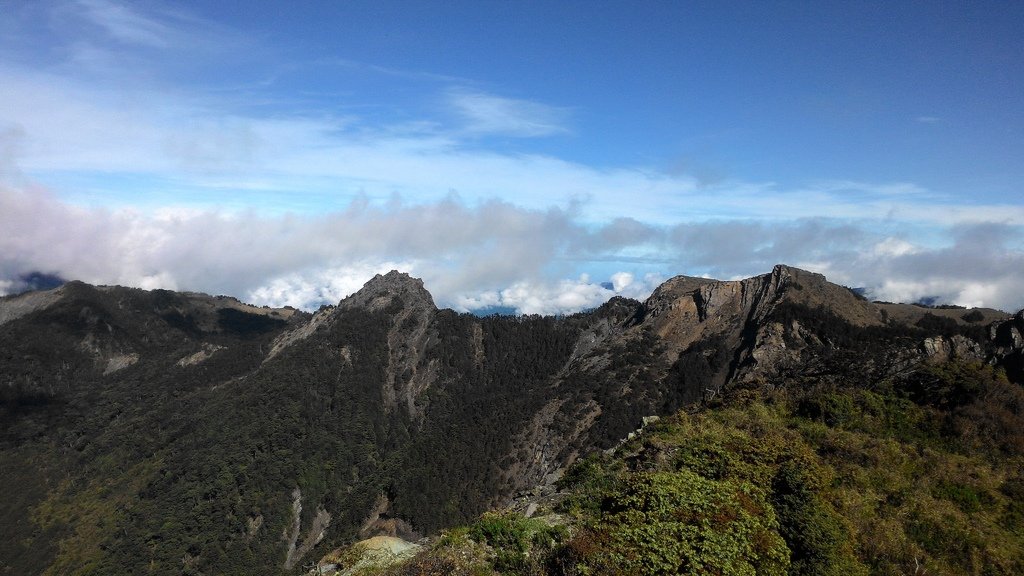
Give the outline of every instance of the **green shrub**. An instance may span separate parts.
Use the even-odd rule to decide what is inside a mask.
[[[1006,496],[1008,500],[1006,508],[1002,515],[1002,521],[1007,528],[1015,532],[1019,537],[1024,538],[1024,476],[1007,479],[1000,487],[1000,492]]]
[[[600,505],[606,493],[614,487],[617,481],[617,474],[609,468],[608,457],[601,453],[595,453],[578,461],[571,466],[557,483],[558,490],[571,490],[571,494],[559,505],[559,510],[579,515],[595,515],[600,512]]]
[[[948,500],[955,503],[965,512],[971,513],[981,510],[984,495],[980,493],[971,486],[957,482],[941,481],[932,489],[932,495],[937,498]]]
[[[772,501],[778,516],[782,534],[792,554],[791,575],[827,575],[843,576],[864,572],[854,557],[849,533],[839,516],[831,506],[822,499],[821,493],[825,486],[821,476],[810,463],[797,461],[781,465],[772,485]]]
[[[480,517],[469,529],[469,537],[478,542],[491,546],[494,550],[494,568],[502,573],[515,574],[529,574],[538,573],[543,565],[558,547],[567,537],[567,530],[562,526],[552,526],[539,519],[530,519],[514,513],[502,512],[489,512]]]
[[[830,392],[806,398],[799,404],[797,414],[812,419],[821,421],[832,427],[838,427],[851,422],[857,413],[853,399],[850,395],[839,392]]]
[[[761,491],[751,484],[729,480],[711,480],[685,469],[677,472],[636,473],[607,501],[604,515],[597,525],[605,544],[589,562],[599,565],[613,565],[621,574],[711,574],[760,575],[785,574],[789,564],[789,551],[779,534],[774,512]]]
[[[531,526],[529,520],[518,515],[502,513],[485,513],[479,520],[470,527],[469,536],[478,542],[487,544],[497,549],[508,550],[524,554],[528,548]]]

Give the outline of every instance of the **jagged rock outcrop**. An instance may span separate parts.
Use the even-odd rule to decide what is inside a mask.
[[[803,349],[820,347],[822,341],[795,321],[781,323],[772,319],[773,313],[783,304],[824,311],[856,327],[879,326],[885,323],[880,311],[845,288],[829,283],[823,275],[780,265],[767,274],[737,281],[720,281],[682,276],[674,278],[661,285],[643,305],[632,328],[641,330],[647,327],[655,332],[665,346],[666,361],[672,364],[693,347],[713,341],[716,348],[730,351],[730,358],[714,367],[714,373],[706,388],[711,391],[718,390],[728,381],[747,380],[778,371],[801,361]]]
[[[416,420],[422,418],[422,410],[417,405],[417,400],[436,379],[438,374],[438,360],[426,358],[427,348],[432,338],[436,338],[431,322],[437,310],[431,295],[424,287],[422,280],[413,278],[407,274],[392,270],[384,275],[378,274],[356,293],[343,300],[339,305],[339,310],[358,309],[387,312],[390,318],[387,337],[388,349],[388,363],[386,371],[386,382],[382,383],[383,397],[388,409],[393,410],[400,406]]]
[[[998,364],[1004,367],[1011,378],[1018,381],[1024,381],[1024,310],[1020,310],[1011,318],[1002,322],[994,323],[989,327],[988,334],[992,344],[992,349],[989,359],[991,363]]]
[[[1008,354],[1024,350],[1024,309],[1016,313],[1012,318],[1002,322],[992,324],[989,329],[989,337],[995,347],[997,353]]]
[[[877,325],[884,323],[881,314],[871,306],[846,289],[832,284],[822,275],[778,264],[769,274],[736,281],[722,281],[681,276],[670,279],[657,288],[644,304],[639,316],[646,323],[651,323],[659,334],[682,348],[708,333],[722,333],[743,325],[757,325],[763,322],[778,304],[784,300],[809,307],[823,307],[856,326]]]
[[[431,295],[425,288],[421,279],[411,277],[409,274],[393,270],[384,275],[378,274],[368,281],[360,290],[341,301],[339,308],[360,308],[374,311],[392,308],[401,308],[410,307],[420,309],[436,309]]]
[[[984,361],[984,352],[980,343],[961,335],[954,335],[949,337],[940,336],[925,338],[922,342],[920,348],[928,362],[939,363],[955,360],[970,361]]]

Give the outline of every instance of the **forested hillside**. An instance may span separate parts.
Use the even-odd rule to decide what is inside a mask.
[[[644,303],[617,298],[594,311],[566,317],[479,317],[437,309],[421,282],[396,272],[376,277],[354,295],[315,314],[253,307],[226,297],[73,284],[0,300],[0,488],[9,496],[0,503],[0,574],[295,574],[337,547],[379,533],[414,540],[466,522],[535,486],[549,486],[559,477],[583,490],[569,500],[578,530],[558,535],[564,571],[595,545],[591,570],[601,571],[601,559],[647,571],[650,551],[630,560],[627,536],[635,518],[631,482],[654,482],[633,492],[705,488],[720,507],[749,491],[753,508],[722,513],[756,533],[773,570],[806,566],[795,522],[804,508],[791,512],[774,486],[789,461],[818,475],[793,489],[828,504],[827,526],[842,526],[840,555],[849,566],[868,566],[851,513],[869,514],[868,501],[844,509],[843,499],[873,486],[905,536],[903,548],[956,572],[945,540],[929,543],[934,526],[960,526],[935,519],[905,524],[922,497],[914,491],[890,495],[889,488],[923,489],[911,472],[932,466],[950,470],[931,498],[955,502],[967,485],[981,508],[949,513],[972,526],[994,514],[1010,514],[1011,466],[1017,456],[1022,318],[991,310],[940,309],[870,303],[819,275],[781,266],[769,274],[733,283],[679,277],[664,284]],[[678,464],[675,448],[645,448],[619,463],[597,459],[570,469],[579,458],[616,446],[648,416],[677,414],[672,443],[695,433],[693,466]],[[1011,567],[1017,532],[979,532],[975,566]],[[990,480],[972,484],[952,472],[953,461],[990,466]],[[716,458],[733,463],[714,473]],[[893,558],[891,566],[905,566],[906,555]],[[870,479],[885,470],[900,477]],[[644,524],[675,521],[651,516]],[[729,539],[730,550],[750,544]]]
[[[597,452],[575,464],[558,485],[562,491],[535,501],[528,519],[522,508],[489,513],[465,527],[451,529],[410,560],[385,570],[358,572],[391,575],[432,574],[620,574],[897,575],[1021,574],[1024,566],[1024,391],[999,371],[979,364],[949,363],[927,367],[880,385],[841,387],[780,381],[775,389],[734,389],[710,404],[678,413],[653,425],[611,454]]]

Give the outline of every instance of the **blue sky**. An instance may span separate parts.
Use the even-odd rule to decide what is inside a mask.
[[[423,278],[440,304],[463,310],[504,305],[526,312],[566,312],[595,305],[616,293],[643,298],[659,281],[677,274],[737,278],[765,272],[778,262],[805,267],[892,301],[937,296],[944,302],[1015,309],[1024,307],[1024,9],[1020,2],[733,2],[148,2],[0,0],[0,291],[16,291],[20,275],[36,270],[96,282],[228,293],[259,303],[313,307],[348,295],[374,273],[398,267]]]

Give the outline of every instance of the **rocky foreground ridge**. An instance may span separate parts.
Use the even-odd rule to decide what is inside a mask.
[[[56,289],[0,299],[0,490],[17,496],[0,505],[0,573],[292,573],[341,543],[378,535],[417,538],[505,503],[522,489],[554,481],[582,454],[614,446],[648,416],[668,414],[715,398],[730,388],[764,389],[810,381],[869,387],[934,363],[956,360],[999,365],[1016,382],[1024,380],[1024,313],[872,303],[812,272],[777,265],[770,273],[735,282],[680,276],[665,282],[643,303],[616,297],[596,310],[563,318],[474,316],[437,309],[421,281],[397,272],[376,276],[359,292],[312,315],[291,309],[258,308],[224,297],[70,283]]]

